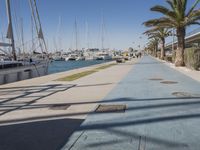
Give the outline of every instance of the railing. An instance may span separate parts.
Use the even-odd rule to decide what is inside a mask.
[[[200,33],[200,28],[198,28],[186,34],[186,38],[197,33]]]
[[[186,39],[198,33],[200,33],[200,28],[198,28],[194,30],[190,32],[189,31],[186,35],[186,38],[184,39]],[[176,36],[174,42],[173,41],[166,44],[166,46],[172,45],[174,43],[177,43],[177,39]]]

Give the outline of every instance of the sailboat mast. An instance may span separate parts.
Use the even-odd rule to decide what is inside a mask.
[[[78,37],[77,24],[77,19],[75,19],[75,38],[76,50],[78,50]]]
[[[86,46],[88,50],[89,48],[89,27],[88,22],[87,20],[85,24],[86,28]]]
[[[8,19],[8,29],[7,38],[11,39],[11,43],[12,51],[13,59],[16,60],[17,60],[15,48],[15,44],[13,32],[12,20],[11,11],[10,4],[10,0],[6,0],[7,11]]]
[[[36,13],[37,16],[40,29],[41,34],[40,32],[41,35],[42,33],[42,38],[44,45],[46,53],[47,51],[48,53],[47,49],[47,46],[45,40],[43,36],[42,27],[39,14],[37,6],[36,0],[34,0],[34,2]]]
[[[104,34],[104,29],[105,31],[104,26],[104,18],[102,14],[102,28],[101,26],[102,30],[101,33],[102,31],[101,39],[102,51],[104,48],[104,39],[105,41]]]
[[[22,48],[23,54],[23,58],[25,58],[25,54],[24,41],[24,36],[23,23],[23,19],[21,17],[21,38]]]

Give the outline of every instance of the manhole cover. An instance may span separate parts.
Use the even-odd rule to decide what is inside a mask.
[[[150,78],[149,80],[156,81],[160,81],[164,79],[160,78]]]
[[[70,105],[64,104],[54,104],[56,105],[52,105],[49,109],[54,110],[66,110],[69,106],[70,108]]]
[[[179,82],[173,81],[163,81],[159,83],[166,84],[177,84]]]
[[[126,108],[126,105],[99,105],[95,111],[96,112],[100,113],[111,112],[109,113],[114,112],[125,112]]]
[[[171,94],[177,97],[200,97],[200,94],[196,94],[185,92],[175,92]]]

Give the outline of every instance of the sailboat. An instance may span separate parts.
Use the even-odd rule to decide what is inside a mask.
[[[101,50],[97,53],[96,60],[111,60],[112,58],[111,53],[110,55],[109,50],[104,47],[105,45],[105,25],[104,18],[102,15],[101,33]]]
[[[85,57],[83,55],[83,51],[79,50],[78,49],[78,28],[77,19],[75,19],[74,27],[75,37],[75,50],[71,52],[68,56],[68,57],[65,58],[66,61],[74,61],[85,60]]]
[[[57,32],[56,35],[54,39],[55,51],[52,56],[52,59],[55,61],[65,61],[65,56],[62,49],[62,41],[61,34],[62,20],[61,16],[60,15],[58,24],[57,28]]]
[[[12,50],[12,54],[8,54],[6,51],[6,54],[9,58],[9,60],[4,60],[0,61],[0,84],[4,84],[18,81],[28,79],[45,75],[48,73],[48,67],[49,61],[46,43],[45,42],[42,30],[42,28],[39,16],[39,12],[38,12],[36,0],[29,0],[29,4],[31,9],[32,15],[36,29],[40,48],[43,51],[40,53],[34,51],[34,53],[27,58],[23,58],[23,61],[18,60],[18,57],[16,53],[15,42],[13,28],[11,11],[10,0],[6,0],[6,4],[8,23],[7,38],[10,42],[0,42],[0,48],[3,52],[4,51],[3,49],[7,48],[11,48]]]

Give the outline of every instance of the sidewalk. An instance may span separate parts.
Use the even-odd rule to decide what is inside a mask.
[[[200,83],[177,71],[150,57],[145,56],[140,62],[134,65],[132,69],[126,77],[103,99],[102,104],[123,104],[127,105],[127,109],[125,112],[115,113],[94,113],[90,114],[80,127],[70,138],[70,139],[63,148],[65,150],[199,150],[200,144],[200,95]],[[175,83],[173,84],[163,84],[162,81],[168,81],[166,83]],[[164,80],[152,80],[152,78],[162,79]]]
[[[61,148],[66,142],[71,135],[80,125],[84,121],[86,117],[96,106],[118,83],[131,70],[132,66],[135,62],[134,60],[125,64],[121,64],[99,71],[95,73],[71,82],[61,82],[54,80],[68,75],[82,71],[89,70],[101,65],[94,66],[56,74],[34,79],[8,84],[0,87],[0,149],[5,150],[53,150]]]

